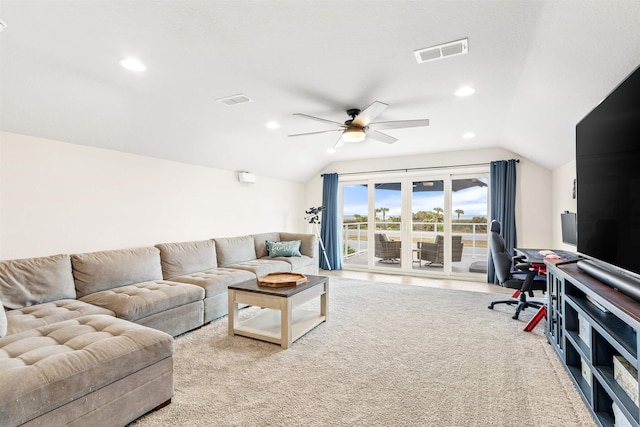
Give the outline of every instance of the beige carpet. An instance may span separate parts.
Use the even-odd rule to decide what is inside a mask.
[[[175,394],[172,404],[133,423],[135,427],[162,426],[503,426],[595,426],[587,409],[543,334],[544,321],[531,334],[521,329],[534,312],[530,308],[518,322],[510,318],[513,309],[503,305],[488,311],[488,302],[505,297],[501,295],[334,278],[331,281],[329,319],[285,350],[276,345],[241,337],[228,337],[226,318],[177,338],[175,360]],[[242,310],[242,316],[248,316],[258,308]]]

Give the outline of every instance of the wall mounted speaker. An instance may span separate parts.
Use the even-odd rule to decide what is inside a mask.
[[[252,183],[250,184],[256,183],[256,178],[254,174],[247,172],[240,172],[238,176],[239,182],[242,183]]]

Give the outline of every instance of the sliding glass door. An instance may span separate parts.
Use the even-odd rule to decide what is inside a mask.
[[[438,276],[468,276],[483,280],[486,276],[488,192],[487,173],[472,174],[406,175],[392,179],[371,178],[341,183],[343,242],[343,264],[345,269],[355,269],[385,272],[397,272]]]
[[[381,268],[392,268],[397,269],[402,267],[402,215],[401,182],[393,182],[377,183],[373,183],[374,235],[374,251],[373,264]]]
[[[346,183],[341,185],[342,215],[342,263],[344,268],[355,267],[368,268],[368,256],[369,246],[368,232],[369,228],[368,219],[369,206],[368,197],[368,184],[365,182],[355,183]]]

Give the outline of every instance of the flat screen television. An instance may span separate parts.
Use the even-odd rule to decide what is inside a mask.
[[[620,278],[638,290],[636,299],[640,299],[640,67],[638,67],[602,101],[576,125],[577,218],[577,252],[592,261],[583,270],[591,274],[591,266]]]
[[[563,212],[561,215],[561,227],[562,239],[563,243],[575,246],[577,245],[577,226],[576,213],[567,212]]]

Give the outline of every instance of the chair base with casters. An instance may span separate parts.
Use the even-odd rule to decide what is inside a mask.
[[[544,302],[534,301],[530,301],[526,299],[527,292],[517,289],[509,300],[503,300],[495,301],[491,302],[488,308],[493,309],[496,304],[517,305],[515,313],[512,318],[517,320],[522,310],[525,310],[526,308],[533,307],[539,309],[544,306]],[[532,291],[529,291],[529,296],[532,297],[534,296]]]

